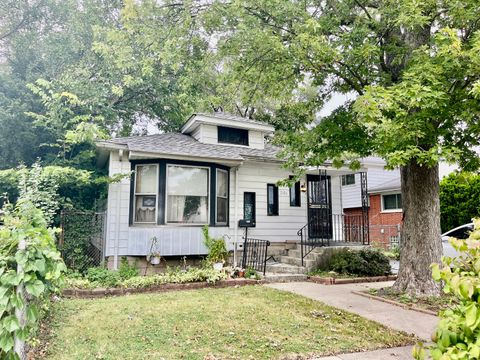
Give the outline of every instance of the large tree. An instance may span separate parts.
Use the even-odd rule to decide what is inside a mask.
[[[480,86],[480,37],[478,33],[480,22],[480,3],[475,0],[380,1],[376,0],[328,0],[324,1],[244,0],[232,2],[215,2],[206,16],[204,28],[219,39],[217,56],[221,58],[224,72],[232,74],[231,79],[248,92],[259,92],[264,97],[274,99],[271,110],[262,115],[275,122],[280,129],[277,139],[286,147],[283,154],[292,169],[301,164],[316,166],[331,158],[338,165],[346,163],[355,168],[362,156],[375,155],[383,157],[390,168],[401,167],[404,221],[401,263],[396,289],[418,294],[436,294],[441,290],[431,277],[430,264],[441,260],[438,164],[440,160],[458,163],[465,168],[476,168],[479,162],[473,147],[479,145],[480,129],[480,104],[478,98]],[[348,101],[327,117],[318,122],[318,113],[332,96],[339,93],[348,94],[355,101]]]

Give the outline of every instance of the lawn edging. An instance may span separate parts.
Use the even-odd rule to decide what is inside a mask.
[[[230,279],[226,280],[221,280],[214,283],[204,282],[178,283],[170,283],[142,288],[105,288],[83,289],[70,288],[62,290],[62,296],[69,298],[99,298],[103,297],[127,295],[131,294],[146,293],[163,292],[185,290],[190,290],[206,288],[220,288],[240,286],[253,285],[262,283],[262,280],[246,279]]]
[[[438,314],[433,311],[425,309],[412,305],[405,304],[389,299],[359,291],[352,291],[353,294],[365,297],[371,299],[380,301],[397,306],[403,308],[407,310],[411,310],[434,316],[438,316]]]
[[[308,281],[320,284],[327,285],[336,285],[345,284],[362,283],[379,282],[388,281],[392,281],[397,279],[397,275],[389,275],[385,276],[364,277],[350,278],[337,278],[331,277],[309,276]]]

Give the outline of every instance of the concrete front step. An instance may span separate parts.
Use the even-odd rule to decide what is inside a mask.
[[[267,263],[266,268],[266,272],[270,273],[283,274],[305,274],[306,272],[306,268],[304,267],[278,262],[276,263]]]
[[[303,266],[302,263],[302,259],[298,257],[286,256],[282,256],[278,258],[278,261],[282,263],[296,266],[300,267],[304,267],[308,269],[314,268],[316,264],[316,260],[310,259],[305,258],[303,261]]]
[[[301,259],[301,250],[299,249],[293,249],[288,251],[288,256]],[[305,259],[310,260],[315,260],[318,255],[316,254],[318,253],[311,252],[305,256]]]
[[[290,282],[297,281],[305,281],[308,279],[307,275],[301,274],[284,274],[270,273],[266,273],[263,277],[263,281],[270,283]]]

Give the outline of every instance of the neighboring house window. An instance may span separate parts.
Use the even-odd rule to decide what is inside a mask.
[[[352,185],[355,184],[355,174],[347,174],[342,176],[342,186],[348,185]]]
[[[390,194],[386,195],[382,195],[382,209],[385,211],[401,210],[402,208],[402,203],[401,194]]]
[[[300,207],[301,205],[301,200],[300,195],[301,197],[300,182],[298,181],[291,187],[290,188],[290,206],[295,207]],[[294,178],[292,177],[294,176],[290,176],[290,179]]]
[[[167,170],[167,223],[195,224],[207,224],[209,221],[208,200],[209,190],[209,168],[200,167],[173,165],[168,165]]]
[[[244,192],[244,210],[243,219],[246,220],[252,220],[254,223],[256,220],[256,204],[255,193],[253,192]]]
[[[226,127],[218,126],[218,143],[225,143],[249,146],[248,138],[248,134],[249,136],[248,130]]]
[[[278,208],[279,210],[278,188],[276,185],[272,184],[267,184],[267,215],[271,216],[275,216],[279,214]]]
[[[217,186],[216,193],[216,224],[226,224],[228,216],[228,172],[224,170],[217,169],[216,188]]]
[[[157,202],[158,184],[158,165],[151,164],[149,165],[137,165],[135,173],[135,223],[156,223]]]

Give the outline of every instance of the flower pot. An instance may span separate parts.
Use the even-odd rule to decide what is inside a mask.
[[[221,262],[217,263],[215,263],[213,264],[213,268],[218,271],[222,270],[223,268],[223,263]]]
[[[150,263],[153,265],[157,265],[160,264],[160,257],[156,256],[152,256],[150,259]]]

